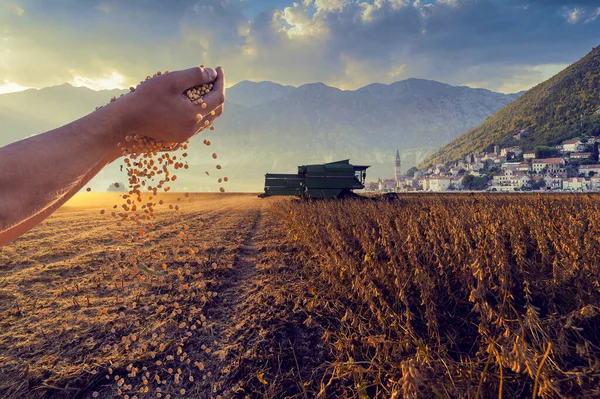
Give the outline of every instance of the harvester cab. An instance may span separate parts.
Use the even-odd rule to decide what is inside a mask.
[[[275,174],[267,173],[265,176],[265,191],[259,197],[264,198],[269,196],[280,195],[295,196],[307,198],[327,198],[342,197],[352,192],[350,190],[363,189],[366,177],[366,170],[369,166],[350,165],[349,159],[330,163],[298,166],[298,174]]]

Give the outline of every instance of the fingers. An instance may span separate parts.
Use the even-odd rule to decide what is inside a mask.
[[[207,105],[207,110],[214,110],[225,102],[225,78],[224,73],[221,67],[217,67],[216,70],[216,79],[213,83],[213,86],[211,91],[202,98]]]
[[[182,92],[193,87],[213,82],[218,76],[217,72],[211,68],[196,67],[188,69],[172,72],[167,75],[173,80],[174,87],[180,92]]]

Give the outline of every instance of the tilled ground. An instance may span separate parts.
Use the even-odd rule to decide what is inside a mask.
[[[257,199],[254,195],[162,195],[166,202],[181,206],[181,214],[166,210],[157,213],[159,233],[153,240],[119,240],[118,235],[136,235],[137,227],[117,227],[114,219],[99,212],[105,204],[108,211],[116,197],[107,195],[105,199],[88,202],[93,209],[84,209],[85,201],[63,208],[40,227],[0,250],[0,398],[163,397],[225,398],[234,397],[312,397],[320,388],[320,379],[329,359],[321,340],[322,331],[308,320],[302,298],[312,285],[291,261],[295,249],[269,209],[274,201]]]

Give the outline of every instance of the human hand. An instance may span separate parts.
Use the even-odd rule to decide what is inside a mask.
[[[126,135],[136,135],[148,137],[163,143],[180,143],[184,142],[209,125],[222,114],[225,100],[225,79],[223,70],[219,66],[216,70],[201,67],[171,72],[154,77],[140,84],[136,90],[111,104],[119,107],[119,112]],[[213,89],[203,97],[206,108],[192,103],[185,93],[187,89],[209,83],[213,83]]]

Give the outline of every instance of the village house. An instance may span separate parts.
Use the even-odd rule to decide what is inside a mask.
[[[450,187],[458,190],[462,190],[464,188],[462,184],[462,180],[464,176],[457,176],[451,178],[451,185]]]
[[[454,167],[450,169],[450,174],[453,176],[458,176],[462,170],[463,171],[465,170],[462,168],[456,167]]]
[[[528,159],[534,159],[536,158],[536,154],[535,151],[531,151],[527,152],[524,152],[523,154],[523,158],[527,160]]]
[[[415,188],[415,179],[409,176],[400,176],[397,181],[397,191],[411,191]]]
[[[510,170],[506,170],[504,175],[493,176],[493,186],[504,186],[515,187],[519,188],[527,185],[530,179],[530,178],[523,173]]]
[[[523,151],[518,147],[509,147],[501,149],[500,154],[500,156],[506,157],[508,154],[512,152],[516,156],[520,155]]]
[[[577,152],[581,151],[584,147],[583,143],[579,140],[567,140],[569,141],[565,141],[562,145],[562,151],[565,152]]]
[[[396,179],[378,179],[378,190],[381,191],[388,191],[386,192],[396,191],[397,186],[397,182]]]
[[[536,159],[532,160],[532,168],[535,173],[540,173],[546,168],[549,173],[558,173],[562,171],[566,161],[562,158],[547,158],[545,159]]]
[[[600,142],[600,137],[591,137],[589,138],[588,139],[588,144],[593,144],[599,142]]]
[[[468,170],[473,171],[478,171],[484,168],[484,163],[480,162],[476,162],[468,165]]]
[[[561,177],[549,176],[545,176],[544,179],[545,186],[552,189],[562,189],[562,183],[563,179]]]
[[[503,169],[516,170],[517,168],[521,163],[519,162],[506,162],[502,164],[502,167]]]
[[[588,190],[589,188],[589,182],[584,178],[569,178],[567,179],[563,179],[563,190],[570,190],[581,191]]]
[[[443,164],[440,164],[436,165],[433,171],[435,175],[436,174],[438,175],[445,172],[446,172],[446,168]]]
[[[448,190],[452,182],[451,178],[447,176],[433,176],[428,178],[428,190],[426,191],[439,192]]]
[[[569,157],[572,159],[591,159],[592,157],[592,153],[590,152],[579,152],[575,153],[571,153]]]
[[[590,190],[595,191],[600,191],[600,174],[597,174],[590,178]]]
[[[580,165],[579,168],[579,172],[580,174],[584,174],[585,178],[590,176],[590,172],[594,172],[595,176],[596,175],[600,174],[600,164],[591,164],[589,165]]]
[[[459,168],[466,169],[467,165],[466,161],[460,160],[456,162],[455,167]]]
[[[516,168],[517,171],[525,172],[531,170],[531,166],[529,163],[525,162],[523,163],[519,163]]]

